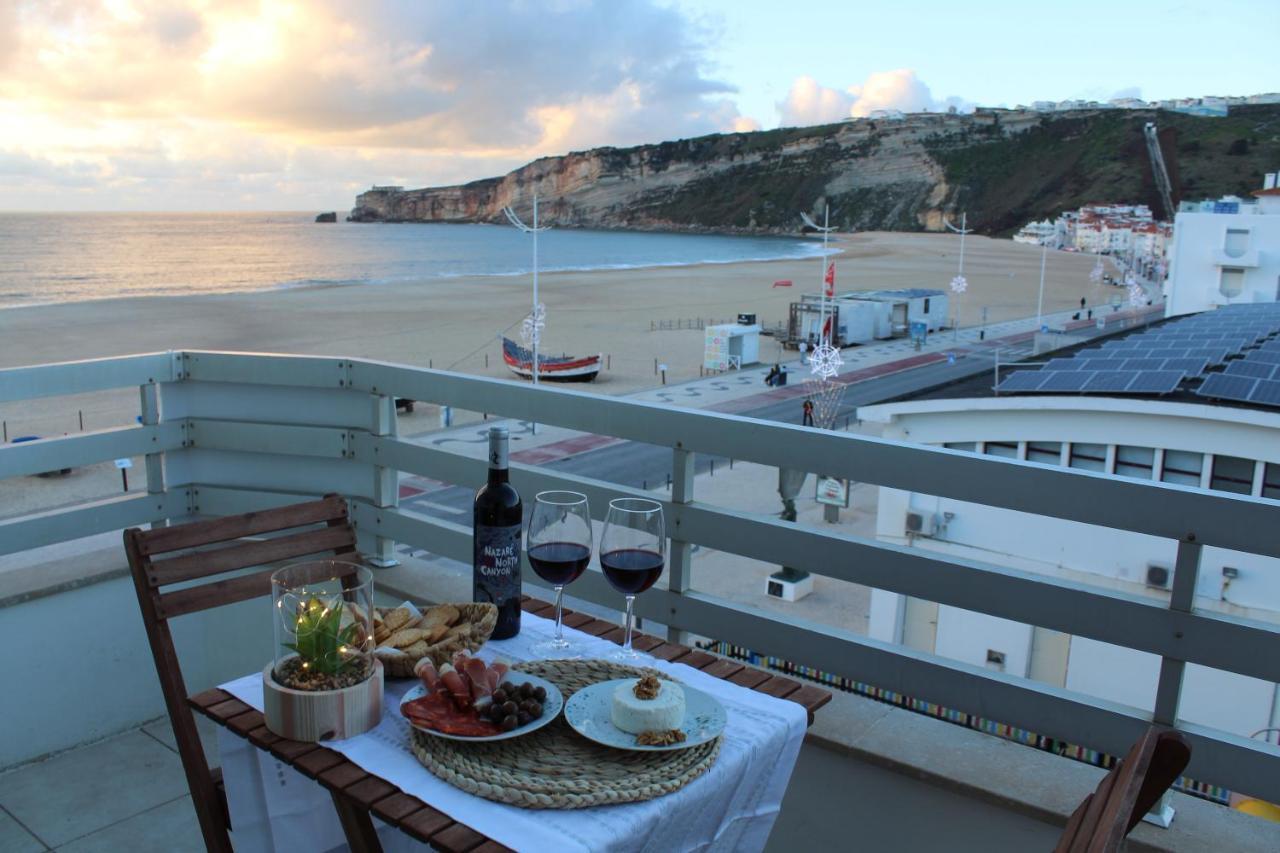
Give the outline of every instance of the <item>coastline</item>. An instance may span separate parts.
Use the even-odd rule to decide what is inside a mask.
[[[502,330],[514,332],[529,309],[531,276],[480,275],[364,286],[312,285],[248,292],[171,296],[140,296],[11,308],[0,311],[0,368],[178,349],[257,351],[361,357],[515,380],[501,360]],[[650,331],[653,322],[675,320],[733,320],[739,312],[756,313],[763,323],[786,321],[789,303],[817,290],[826,264],[815,255],[806,258],[603,270],[540,273],[540,298],[547,306],[544,353],[605,354],[608,366],[586,390],[616,395],[659,384],[654,362],[668,364],[668,384],[698,377],[704,341],[701,330]],[[960,241],[950,235],[872,232],[834,236],[837,291],[932,287],[945,290],[956,269]],[[962,326],[980,325],[985,305],[989,322],[1035,314],[1041,252],[1006,240],[972,237],[966,242],[965,272],[970,288],[958,304]],[[83,411],[86,430],[130,424],[137,409],[137,392],[37,400],[20,408],[0,403],[0,417],[8,422],[9,435],[75,432]],[[1056,252],[1050,261],[1045,291],[1045,312],[1110,300],[1118,291],[1088,282],[1094,256]],[[795,358],[764,337],[759,351],[762,362]],[[777,279],[792,279],[794,287],[773,288]]]

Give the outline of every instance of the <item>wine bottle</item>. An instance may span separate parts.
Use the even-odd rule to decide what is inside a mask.
[[[473,601],[490,602],[498,606],[498,617],[491,639],[505,639],[516,635],[520,629],[522,504],[518,491],[508,482],[508,429],[496,426],[489,429],[489,468],[487,482],[477,491],[473,506]]]

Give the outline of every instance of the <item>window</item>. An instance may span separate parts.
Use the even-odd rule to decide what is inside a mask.
[[[1247,251],[1250,233],[1249,229],[1227,229],[1224,244],[1224,253],[1228,256],[1234,258],[1240,257]]]
[[[1070,451],[1070,467],[1086,470],[1103,472],[1106,468],[1106,446],[1101,444],[1072,443]]]
[[[1018,444],[1009,442],[986,442],[984,446],[984,454],[1015,459],[1018,457]]]
[[[1199,487],[1201,480],[1201,472],[1203,468],[1203,454],[1185,451],[1165,450],[1161,480],[1168,483]]]
[[[947,449],[969,452],[976,452],[976,442],[949,442],[944,445]]]
[[[1044,464],[1059,464],[1061,457],[1061,442],[1029,442],[1027,446],[1027,460]]]
[[[1126,446],[1117,446],[1117,452],[1115,473],[1120,476],[1142,479],[1152,479],[1153,473],[1155,452],[1153,448]]]
[[[1242,494],[1251,494],[1255,461],[1236,457],[1215,455],[1213,461],[1210,485],[1211,489]]]
[[[1270,498],[1280,500],[1280,464],[1272,463],[1266,463],[1264,469],[1262,492],[1262,497]]]
[[[924,298],[924,305],[923,310],[926,315],[930,312],[930,306],[931,302],[930,298]]]
[[[1220,286],[1221,295],[1231,298],[1239,295],[1243,292],[1244,276],[1244,270],[1239,268],[1233,268],[1225,267],[1221,269]]]

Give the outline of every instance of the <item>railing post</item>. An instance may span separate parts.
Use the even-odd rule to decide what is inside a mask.
[[[160,423],[160,386],[155,381],[139,386],[141,423],[145,426],[154,426]],[[164,467],[164,454],[163,451],[145,454],[145,462],[147,489],[149,495],[165,494],[166,490]],[[169,526],[168,517],[156,517],[151,523],[152,528]]]
[[[380,508],[394,508],[398,506],[399,483],[399,473],[397,469],[376,465],[372,469],[373,482],[372,497],[373,505]],[[358,537],[366,542],[360,547],[367,554],[368,562],[377,567],[386,568],[399,565],[399,561],[395,557],[395,540],[378,535],[376,531],[358,531]],[[374,395],[371,399],[374,410],[371,431],[372,435],[396,437],[398,432],[393,396]],[[372,549],[367,545],[372,535]]]
[[[671,541],[670,566],[668,577],[670,591],[682,594],[691,587],[691,543],[684,539],[680,527],[680,518],[677,512],[674,522],[668,531]],[[687,504],[692,502],[693,496],[695,469],[695,453],[677,446],[673,451],[671,486],[671,504]],[[668,641],[683,643],[687,641],[687,632],[669,625],[667,631]]]
[[[1169,610],[1187,613],[1192,611],[1203,546],[1196,542],[1194,533],[1179,542],[1176,556]],[[1162,657],[1153,712],[1153,722],[1158,725],[1175,726],[1185,670],[1185,660],[1167,657]],[[1174,811],[1167,791],[1143,819],[1165,828],[1171,824]],[[1181,639],[1180,632],[1175,638]]]

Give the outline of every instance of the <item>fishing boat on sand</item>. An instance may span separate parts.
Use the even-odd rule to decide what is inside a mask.
[[[569,382],[588,382],[595,379],[599,371],[602,356],[598,354],[584,357],[566,355],[552,356],[538,353],[538,377],[540,381]],[[532,379],[533,354],[529,349],[509,339],[503,337],[503,354],[505,363],[512,372],[524,379]]]

